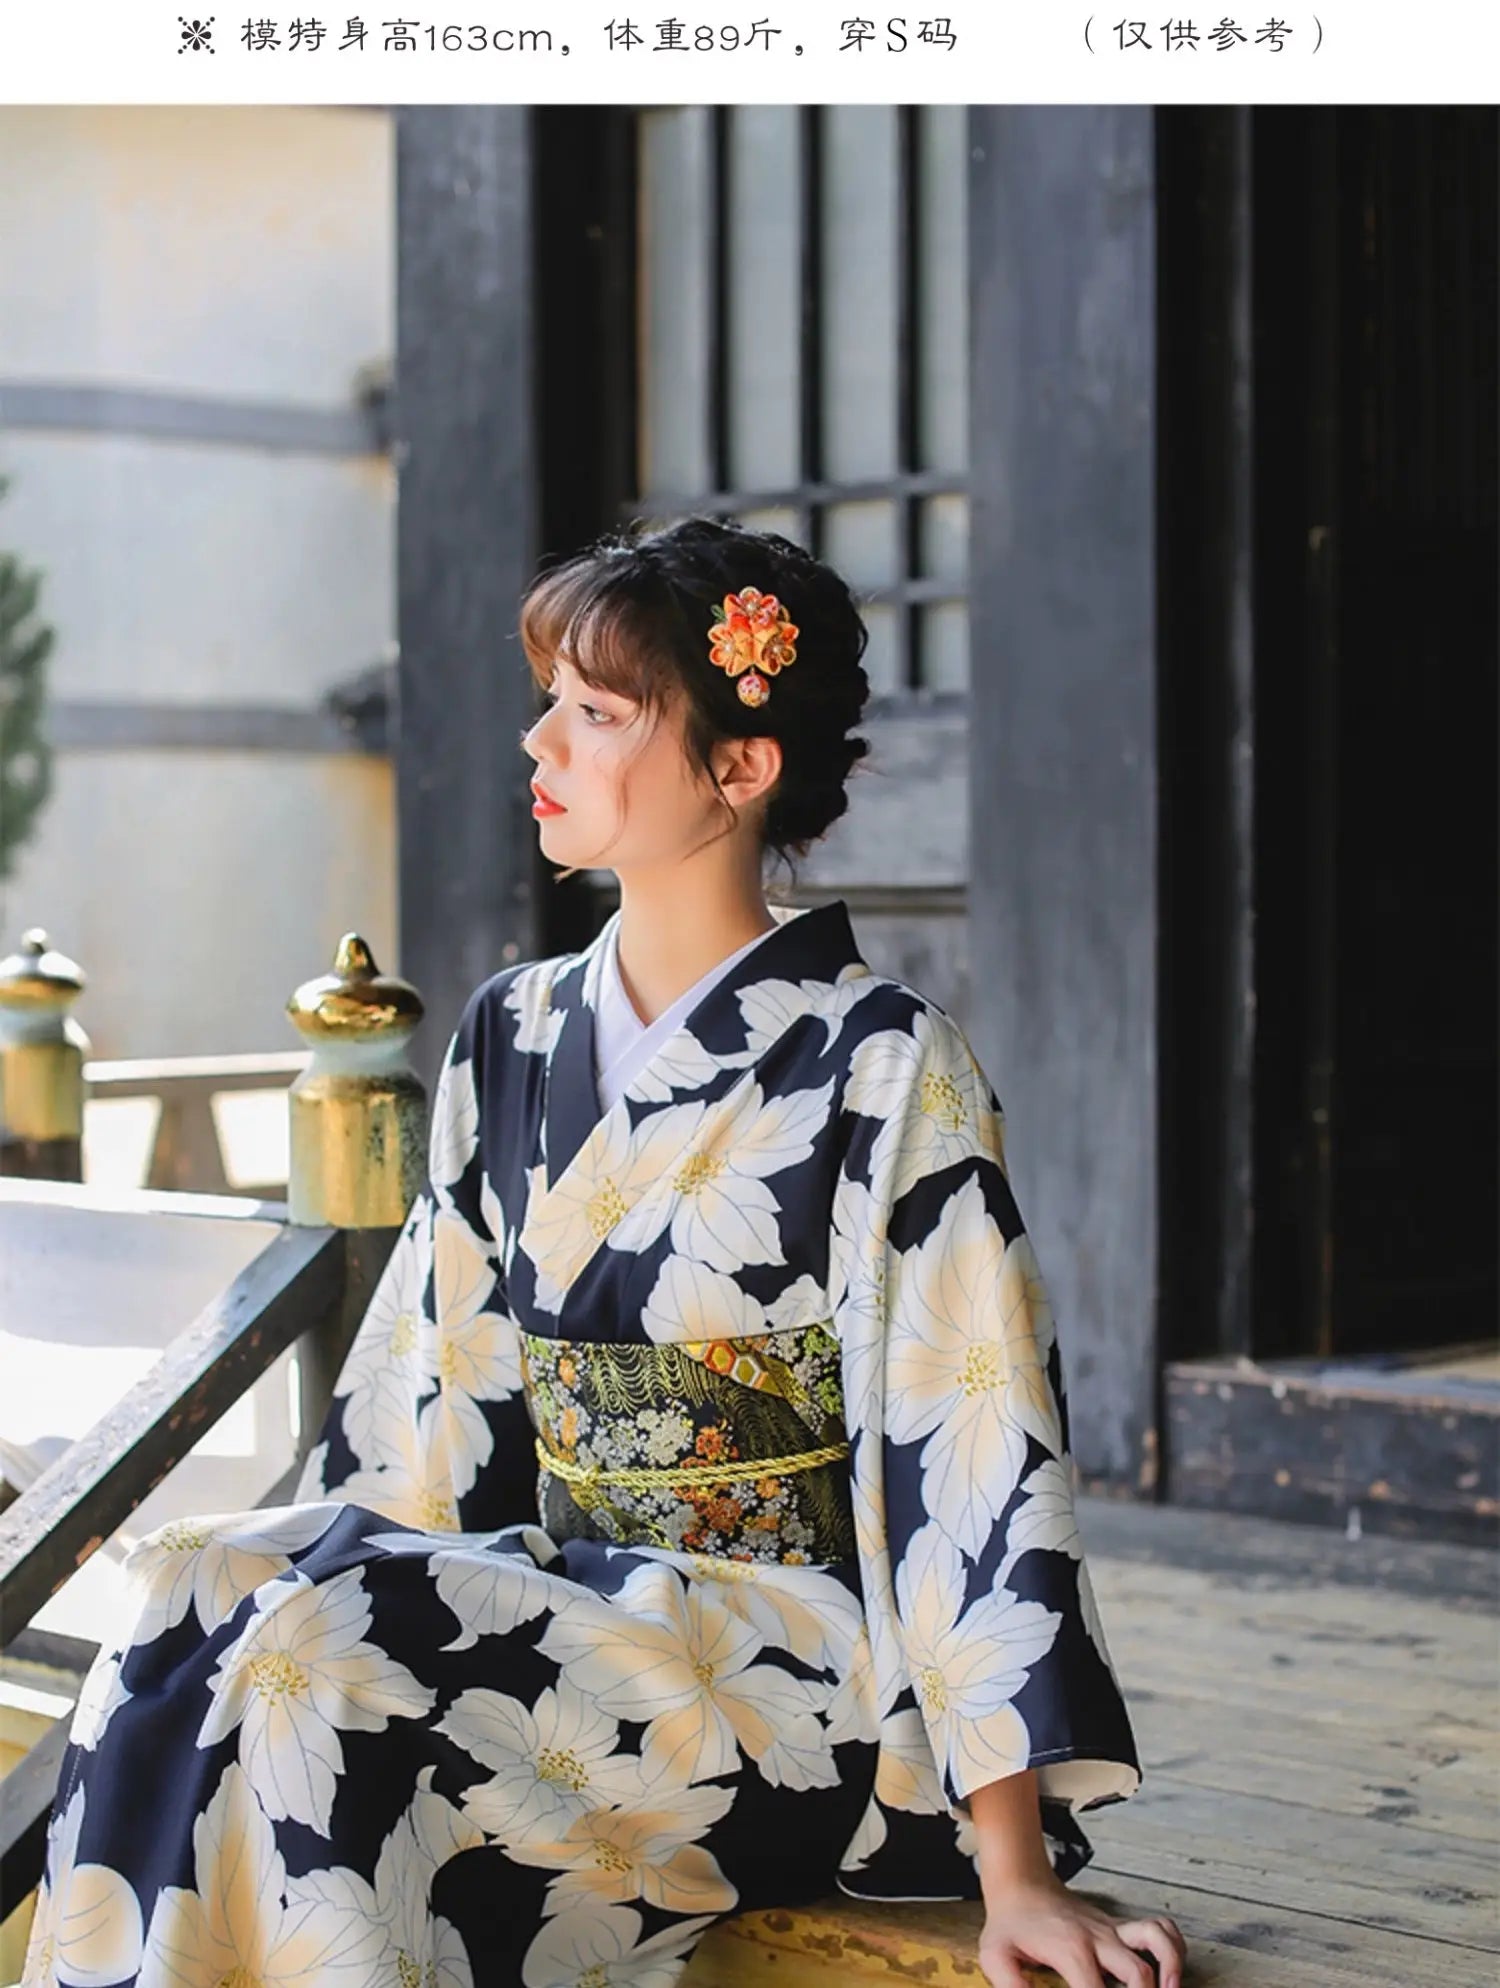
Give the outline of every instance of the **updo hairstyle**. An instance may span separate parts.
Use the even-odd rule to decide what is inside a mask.
[[[680,697],[685,701],[683,733],[687,754],[718,790],[710,758],[712,746],[731,737],[772,736],[781,744],[782,771],[768,798],[761,844],[792,865],[847,811],[847,777],[869,748],[867,739],[851,736],[869,694],[869,679],[861,661],[869,636],[848,585],[835,570],[786,537],[707,517],[692,516],[666,527],[607,536],[537,576],[522,599],[519,636],[535,683],[550,689],[554,657],[563,652],[585,684],[630,698],[656,716]],[[755,709],[740,701],[735,680],[709,658],[713,608],[748,586],[775,595],[798,630],[795,661],[770,677],[771,696]]]

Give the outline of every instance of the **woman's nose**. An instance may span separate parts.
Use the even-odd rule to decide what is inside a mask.
[[[543,751],[538,749],[537,738],[550,715],[550,711],[544,711],[535,718],[529,728],[522,732],[521,737],[522,746],[534,760],[540,761],[544,756]]]

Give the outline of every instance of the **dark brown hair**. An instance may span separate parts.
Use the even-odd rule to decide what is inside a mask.
[[[805,852],[847,810],[847,776],[869,749],[868,740],[848,735],[860,717],[870,686],[861,660],[869,635],[847,584],[835,570],[780,534],[753,531],[734,522],[694,516],[663,528],[607,536],[537,576],[522,599],[519,634],[533,678],[543,689],[550,687],[555,656],[563,652],[584,683],[635,700],[649,716],[684,704],[683,738],[690,761],[718,788],[711,764],[712,746],[732,737],[771,736],[782,746],[782,771],[768,798],[761,843],[787,861]],[[754,709],[740,700],[734,680],[709,660],[714,606],[749,585],[776,596],[798,629],[796,662],[770,678],[771,697]]]

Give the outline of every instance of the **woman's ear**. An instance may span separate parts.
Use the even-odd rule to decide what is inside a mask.
[[[783,759],[780,742],[766,734],[725,741],[715,748],[716,772],[719,784],[727,799],[737,808],[744,808],[775,786],[781,775]]]

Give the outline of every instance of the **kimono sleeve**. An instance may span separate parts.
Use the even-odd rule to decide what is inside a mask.
[[[843,1357],[859,1561],[881,1717],[919,1709],[949,1811],[962,1818],[974,1789],[1032,1767],[1042,1803],[1075,1812],[1126,1799],[1142,1778],[1128,1715],[1103,1634],[1075,1518],[1062,1367],[1048,1295],[1007,1178],[1000,1106],[957,1023],[931,1006],[916,1009],[906,1023],[867,1035],[850,1058],[830,1253],[832,1305]]]
[[[447,1048],[432,1100],[427,1170],[336,1380],[330,1405],[297,1487],[298,1500],[324,1498],[360,1504],[397,1522],[434,1531],[476,1530],[535,1520],[535,1460],[521,1374],[519,1333],[507,1301],[505,1271],[512,1240],[481,1158],[481,1115],[494,1088],[486,1079],[488,982],[471,995]]]

